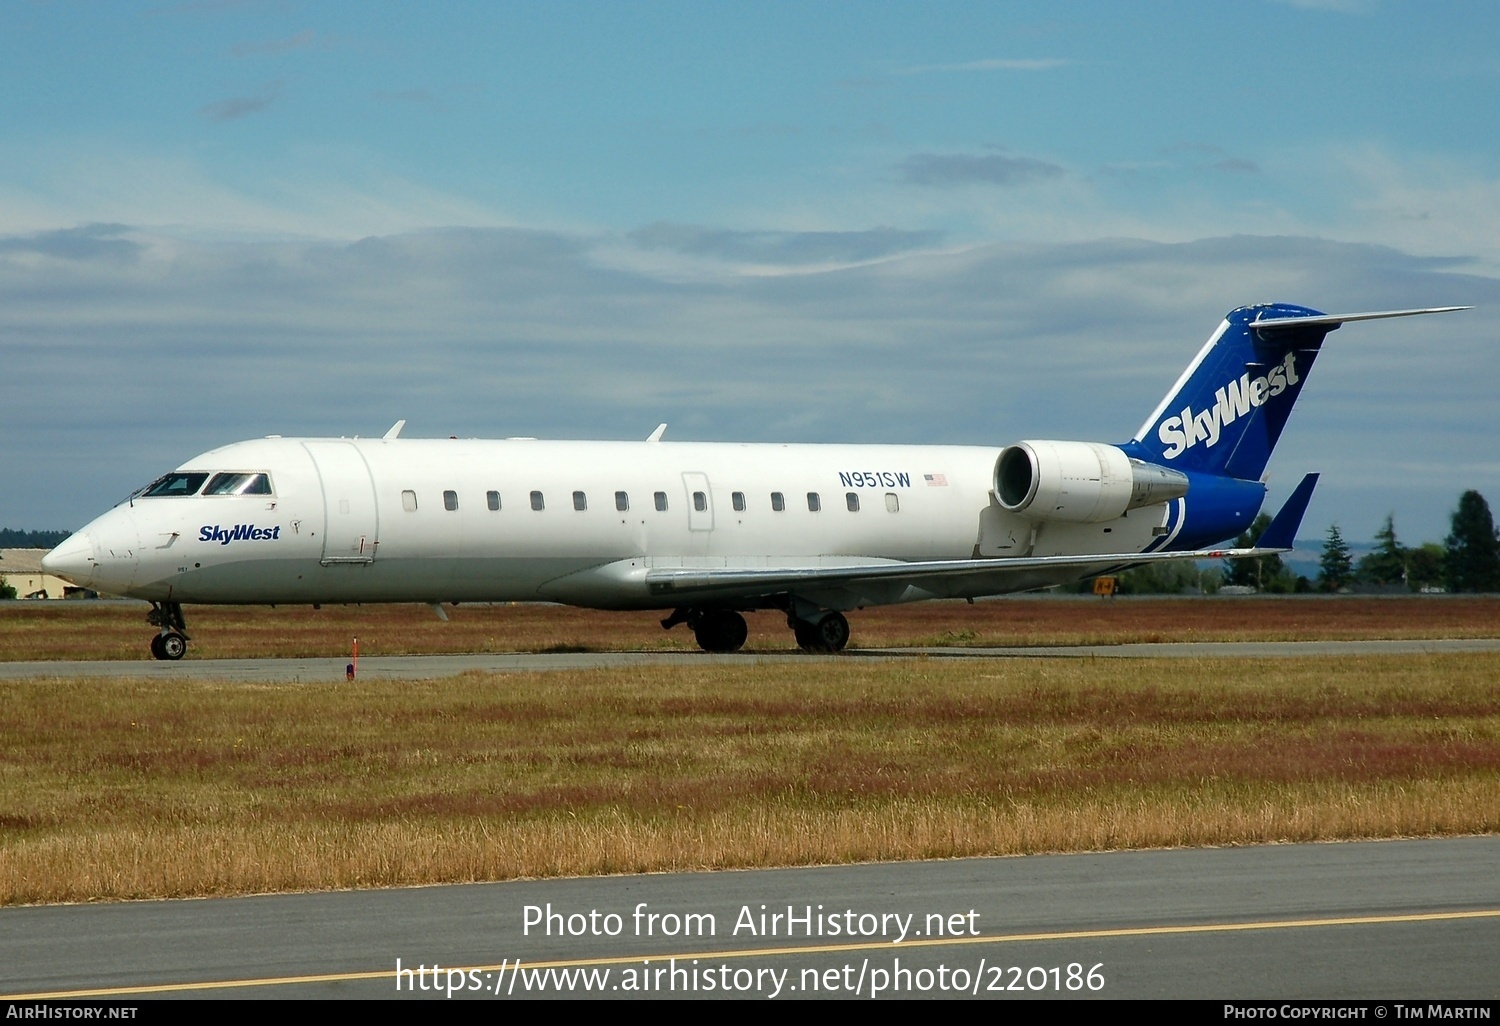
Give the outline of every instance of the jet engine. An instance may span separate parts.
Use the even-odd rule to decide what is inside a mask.
[[[1189,482],[1185,474],[1131,458],[1117,446],[1087,442],[1030,440],[1005,447],[996,462],[993,493],[1003,509],[1032,520],[1095,523],[1116,519],[1128,510],[1180,498],[1188,492]]]

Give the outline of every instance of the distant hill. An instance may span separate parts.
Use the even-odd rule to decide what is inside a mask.
[[[32,548],[51,549],[70,535],[70,531],[29,531],[0,528],[0,549],[9,548]]]

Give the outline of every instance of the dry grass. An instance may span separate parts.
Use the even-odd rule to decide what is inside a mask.
[[[1143,642],[1500,637],[1500,598],[1492,596],[1287,597],[1261,597],[1162,599],[1017,598],[981,603],[935,602],[863,610],[850,615],[855,647],[1063,645]],[[356,636],[365,655],[532,651],[696,650],[691,633],[682,627],[666,633],[659,626],[660,614],[601,612],[538,604],[445,606],[451,621],[442,623],[428,607],[419,605],[257,608],[190,606],[185,610],[193,643],[189,658],[321,657],[345,655]],[[150,630],[144,623],[145,604],[113,602],[0,602],[0,660],[69,659],[147,659]],[[780,613],[750,614],[750,650],[785,651],[795,646]]]
[[[43,681],[0,684],[0,903],[440,882],[531,876],[1195,844],[1480,832],[1500,830],[1500,660],[1474,655],[1271,661],[991,661],[821,662],[798,666],[678,667],[543,674],[471,675],[435,683],[365,681],[325,686]]]

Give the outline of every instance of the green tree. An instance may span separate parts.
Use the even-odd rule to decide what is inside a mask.
[[[1125,571],[1118,576],[1117,595],[1169,594],[1173,595],[1197,591],[1206,584],[1211,588],[1216,587],[1217,581],[1203,582],[1197,561],[1175,560],[1151,563]]]
[[[68,531],[31,531],[0,528],[0,548],[53,548],[70,535]]]
[[[1443,545],[1427,541],[1417,548],[1407,550],[1408,560],[1408,586],[1416,592],[1425,588],[1441,587],[1445,585],[1445,574],[1444,570],[1445,552]]]
[[[1487,503],[1477,491],[1469,490],[1462,495],[1457,508],[1452,515],[1450,533],[1446,539],[1445,570],[1449,590],[1457,592],[1488,592],[1500,590],[1500,541],[1497,537],[1492,515]]]
[[[0,580],[0,600],[12,600],[16,599],[17,595],[16,589],[7,582]]]
[[[1407,569],[1406,570],[1407,553],[1397,540],[1393,524],[1393,515],[1388,515],[1382,527],[1375,536],[1376,548],[1358,561],[1358,576],[1360,580],[1370,584],[1381,585],[1405,584]]]
[[[1242,559],[1225,560],[1224,583],[1228,585],[1250,586],[1261,592],[1274,593],[1289,593],[1298,590],[1298,578],[1287,569],[1278,555]],[[1236,548],[1250,548],[1269,526],[1272,519],[1268,514],[1262,513],[1256,517],[1249,529],[1236,539]]]
[[[1322,591],[1335,592],[1348,585],[1353,576],[1353,566],[1350,552],[1340,533],[1338,524],[1330,524],[1320,562],[1319,587]]]

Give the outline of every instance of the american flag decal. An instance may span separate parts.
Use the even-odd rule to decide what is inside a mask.
[[[924,478],[928,486],[939,487],[946,487],[948,482],[945,474],[923,474]]]

